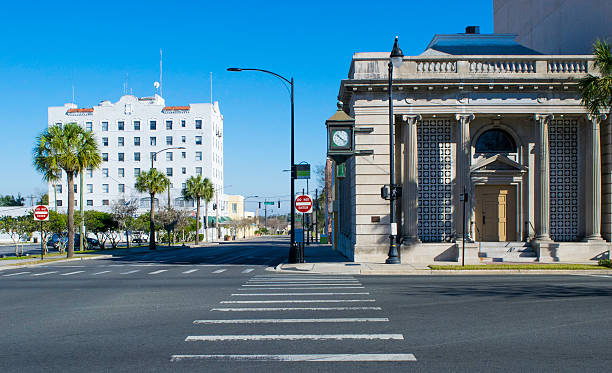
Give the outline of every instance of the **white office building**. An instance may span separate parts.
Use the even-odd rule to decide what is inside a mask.
[[[103,161],[100,169],[86,169],[83,185],[85,209],[108,210],[118,201],[137,201],[140,213],[150,209],[150,199],[148,195],[137,192],[134,186],[138,174],[150,169],[153,161],[154,167],[167,175],[171,182],[169,199],[173,207],[194,210],[194,202],[182,199],[181,192],[187,179],[197,174],[210,179],[219,195],[220,215],[227,215],[227,199],[223,195],[223,117],[220,112],[218,103],[198,103],[185,106],[166,106],[163,98],[159,96],[138,98],[132,95],[124,95],[117,102],[103,101],[92,108],[79,108],[73,104],[48,108],[48,125],[75,123],[92,132],[98,142]],[[62,183],[49,183],[49,206],[60,211],[67,209],[67,186],[66,175],[62,174]],[[156,196],[156,204],[166,206],[168,202],[168,192]],[[79,209],[79,178],[75,177],[75,208]],[[213,212],[210,204],[209,213]]]

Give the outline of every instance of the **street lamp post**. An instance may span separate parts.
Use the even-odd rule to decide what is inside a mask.
[[[295,244],[295,213],[294,209],[295,193],[295,179],[294,146],[294,82],[293,78],[288,79],[278,74],[267,70],[250,68],[228,68],[227,71],[235,72],[246,71],[257,71],[273,75],[290,85],[291,116],[291,178],[291,204],[290,208],[291,214],[291,235],[289,257],[289,263],[303,262],[303,255],[298,255],[297,248]]]
[[[390,243],[388,255],[386,262],[388,264],[400,264],[397,247],[397,223],[395,218],[396,210],[396,201],[401,194],[401,190],[399,186],[395,184],[394,142],[394,120],[392,94],[393,67],[399,68],[402,62],[403,54],[398,45],[398,36],[395,40],[388,65],[388,90],[389,112],[389,140],[390,162],[390,191],[389,195],[390,207]]]
[[[165,148],[156,152],[151,155],[151,168],[149,169],[153,169],[154,167],[154,160],[156,159],[156,155],[163,151],[175,149],[185,149],[187,148],[180,146],[182,147],[171,147]],[[168,208],[172,207],[171,206],[170,195],[170,187],[168,184],[168,191],[167,189],[168,195]],[[151,203],[154,203],[154,201],[151,201]]]

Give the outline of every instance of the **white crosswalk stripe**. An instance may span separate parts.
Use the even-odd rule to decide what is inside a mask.
[[[169,271],[168,270],[162,269],[163,270],[159,270],[148,273],[148,274],[152,275],[159,274],[165,272]]]
[[[308,293],[300,292],[298,293],[235,293],[230,296],[295,296],[297,295],[302,296],[307,295],[305,296],[324,295],[335,295],[333,296],[342,295],[370,295],[370,292],[320,292]]]
[[[220,304],[260,304],[283,303],[351,303],[372,302],[376,301],[373,299],[367,299],[361,300],[355,299],[329,300],[313,299],[315,300],[308,299],[306,300],[264,300],[242,301],[221,301]]]
[[[211,273],[216,274],[217,274],[225,272],[227,269],[218,269],[220,270],[216,270]]]
[[[231,361],[257,361],[262,362],[269,361],[292,362],[383,362],[387,361],[392,362],[413,362],[417,360],[414,354],[303,354],[283,355],[280,354],[276,355],[172,355],[171,360],[173,362],[187,360]]]
[[[389,318],[321,318],[299,319],[289,318],[291,319],[237,319],[223,320],[225,319],[217,320],[195,320],[193,324],[247,324],[270,323],[329,323],[352,322],[388,322]]]
[[[67,276],[76,274],[86,272],[84,271],[76,271],[72,272],[59,274],[62,276]]]
[[[141,271],[139,270],[133,270],[129,271],[121,273],[119,274],[123,275],[135,273]]]
[[[41,276],[51,274],[58,273],[58,271],[50,271],[46,272],[33,274],[33,276]]]
[[[15,273],[7,274],[3,275],[3,277],[18,276],[17,275],[27,274],[31,272],[19,272]]]
[[[188,336],[184,341],[223,341],[248,340],[252,341],[273,340],[337,340],[354,339],[377,340],[402,340],[404,339],[402,334],[326,334],[310,335],[301,334],[297,335],[208,335]]]
[[[106,273],[110,273],[112,271],[108,270],[105,270],[107,271],[103,271],[95,273],[92,275],[97,275]]]
[[[198,271],[198,269],[192,269],[182,272],[184,274],[188,274]]]
[[[338,311],[361,310],[381,310],[381,307],[271,307],[267,308],[212,308],[211,311],[230,312],[259,312],[282,311]]]
[[[253,271],[255,269],[251,268],[249,268],[244,270],[240,273],[249,273]]]

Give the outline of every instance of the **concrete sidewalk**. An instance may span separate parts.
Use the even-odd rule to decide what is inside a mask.
[[[359,263],[351,262],[338,252],[333,250],[331,245],[312,244],[305,247],[305,263],[293,264],[283,263],[268,270],[287,273],[337,274],[356,275],[497,275],[501,274],[516,275],[523,275],[527,274],[540,275],[597,275],[612,276],[612,269],[576,270],[536,269],[490,269],[498,264],[482,264],[483,270],[432,270],[425,264],[418,265],[402,264],[368,263]],[[443,262],[434,264],[445,265],[458,265],[454,262]]]

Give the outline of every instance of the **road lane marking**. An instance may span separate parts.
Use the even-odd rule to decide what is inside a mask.
[[[282,303],[347,303],[370,302],[375,302],[375,299],[366,299],[362,300],[352,299],[345,300],[265,300],[243,301],[221,301],[220,304],[259,304]]]
[[[254,269],[252,268],[248,268],[250,269],[246,269],[241,272],[242,273],[249,273],[253,271]]]
[[[240,286],[245,287],[267,287],[272,288],[276,287],[297,286],[347,286],[360,285],[362,284],[354,283],[309,283],[303,284],[298,284],[264,284],[256,284],[258,285],[252,284],[245,284]]]
[[[193,341],[259,341],[282,340],[343,340],[347,339],[362,340],[403,340],[404,338],[402,334],[326,334],[308,335],[304,334],[286,335],[277,335],[273,334],[271,335],[206,335],[188,336],[185,340],[186,342]]]
[[[211,272],[214,274],[216,274],[221,273],[226,271],[228,269],[220,269],[215,271]]]
[[[219,320],[195,320],[193,324],[236,324],[279,323],[328,323],[351,322],[389,322],[389,318],[311,318],[309,319],[241,319]]]
[[[277,284],[286,285],[291,285],[314,284],[325,284],[329,283],[336,284],[344,284],[361,285],[360,281],[354,280],[339,280],[335,281],[331,280],[311,280],[307,282],[297,281],[254,281],[250,280],[246,283],[254,285],[273,285]]]
[[[370,292],[321,292],[305,293],[299,292],[301,293],[241,293],[231,294],[231,296],[296,296],[309,295],[307,296],[322,295],[370,295]]]
[[[65,276],[67,276],[71,275],[86,272],[84,271],[75,271],[73,272],[65,273],[59,275]]]
[[[189,274],[192,273],[196,271],[198,271],[198,269],[190,269],[192,270],[188,270],[181,273],[185,274]]]
[[[167,271],[169,270],[161,269],[163,270],[159,270],[152,272],[148,273],[149,275],[153,275],[162,273]]]
[[[14,273],[2,275],[5,277],[14,276],[23,274],[27,274],[31,272],[17,272],[19,273]]]
[[[415,354],[298,354],[290,355],[285,355],[172,355],[170,361],[174,362],[186,360],[230,361],[259,361],[264,362],[269,361],[292,362],[380,362],[389,361],[398,362],[417,361]]]
[[[317,290],[340,289],[364,289],[364,286],[329,286],[325,287],[279,287],[266,289],[258,288],[254,288],[238,289],[244,291],[250,291],[273,290]],[[241,285],[244,286],[246,285]]]
[[[339,311],[362,310],[382,310],[382,307],[273,307],[269,308],[212,308],[211,311],[232,312],[247,312],[251,311],[256,312],[279,311]]]
[[[112,272],[109,270],[104,271],[99,272],[92,274],[95,275],[102,274]]]
[[[121,273],[119,273],[123,275],[128,274],[130,274],[141,271],[139,270],[132,270],[130,271]]]
[[[50,272],[45,272],[41,273],[33,274],[33,276],[41,276],[45,275],[50,274],[58,273],[58,271],[48,271]]]

